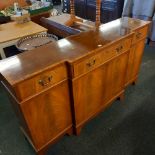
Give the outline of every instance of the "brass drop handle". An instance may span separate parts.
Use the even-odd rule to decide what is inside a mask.
[[[136,34],[136,38],[139,39],[140,38],[142,34],[139,32]]]
[[[116,49],[117,53],[121,52],[123,48],[122,44],[121,46],[117,47]]]
[[[50,77],[46,77],[44,78],[39,80],[38,82],[41,86],[45,86],[49,85],[52,79],[52,76],[48,76]]]
[[[118,48],[116,48],[116,51],[119,52],[121,50]]]
[[[120,50],[124,49],[123,48],[122,44],[120,47]]]
[[[93,67],[91,66],[95,65],[96,61],[94,58],[93,60],[85,64],[89,67]]]

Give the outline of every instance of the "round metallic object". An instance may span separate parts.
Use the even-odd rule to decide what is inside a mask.
[[[44,33],[40,33],[40,34],[33,35],[22,38],[17,42],[16,47],[21,51],[26,51],[31,50],[44,45],[49,43],[57,41],[58,39],[55,35],[51,34]]]

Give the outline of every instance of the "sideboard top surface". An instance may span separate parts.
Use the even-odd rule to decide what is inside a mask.
[[[130,18],[126,17],[123,17],[123,18],[104,24],[100,26],[99,30],[95,30],[79,33],[81,34],[71,36],[60,40],[35,49],[31,51],[26,52],[0,61],[0,72],[5,79],[11,84],[9,85],[14,85],[22,81],[39,73],[44,70],[54,66],[58,64],[63,63],[67,61],[72,63],[73,62],[86,55],[90,54],[94,51],[102,49],[110,45],[118,40],[122,39],[127,36],[132,34],[134,32],[133,31],[150,23],[150,22]]]

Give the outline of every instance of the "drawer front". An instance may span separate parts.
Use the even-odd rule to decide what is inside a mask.
[[[132,40],[132,38],[128,38],[126,39],[121,42],[117,44],[113,47],[112,48],[111,50],[114,51],[116,51],[114,52],[118,55],[129,50],[131,46]]]
[[[133,43],[135,43],[140,40],[146,37],[148,32],[148,27],[146,27],[148,26],[144,27],[136,31],[134,36]]]
[[[74,64],[74,77],[78,76],[87,72],[93,69],[98,66],[101,62],[101,57],[98,57],[101,55],[98,54],[96,55],[95,55],[91,57],[88,58],[88,57],[84,60],[76,64]]]
[[[86,57],[84,60],[74,64],[73,66],[74,70],[74,77],[76,77],[86,73],[97,67],[103,63],[104,63],[110,59],[130,49],[131,44],[132,40],[131,36],[130,38],[128,38],[113,45],[107,48],[102,50],[97,54],[91,57]]]
[[[22,100],[30,96],[35,95],[35,94],[48,88],[55,84],[56,84],[66,79],[67,79],[67,71],[65,65],[60,65],[62,66],[54,67],[56,68],[44,72],[32,78],[21,83],[16,86],[16,91],[19,99]]]

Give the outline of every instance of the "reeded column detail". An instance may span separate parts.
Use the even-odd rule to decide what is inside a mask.
[[[75,0],[70,0],[70,11],[71,17],[75,17],[75,5],[73,4],[75,4],[74,1]]]
[[[96,27],[99,27],[101,22],[100,21],[101,7],[101,0],[96,0]]]

